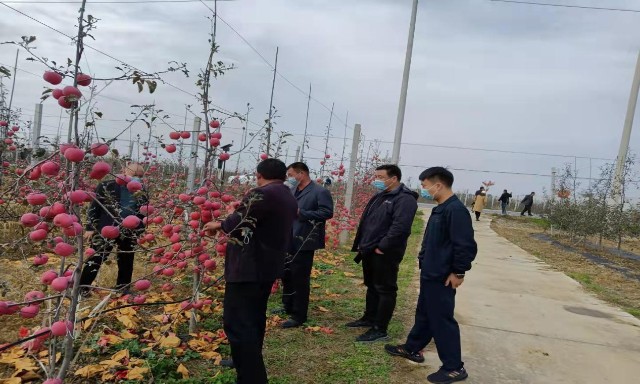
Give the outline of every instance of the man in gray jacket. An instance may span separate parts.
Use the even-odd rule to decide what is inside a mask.
[[[287,181],[292,186],[294,195],[298,204],[298,218],[293,225],[293,234],[291,252],[285,264],[285,271],[283,279],[283,300],[284,310],[291,317],[281,326],[285,328],[292,328],[301,326],[307,319],[310,290],[310,278],[315,250],[325,248],[325,222],[333,217],[333,201],[329,190],[311,180],[308,166],[300,161],[290,164],[287,171]]]

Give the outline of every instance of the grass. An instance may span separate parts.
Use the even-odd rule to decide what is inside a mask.
[[[398,382],[390,378],[397,362],[383,351],[382,343],[363,344],[353,341],[364,329],[353,330],[344,327],[344,323],[359,317],[363,314],[365,299],[365,289],[362,283],[362,268],[351,260],[353,255],[345,250],[340,250],[327,260],[320,255],[315,267],[324,272],[311,282],[314,287],[311,294],[309,327],[325,327],[331,330],[330,334],[315,330],[304,330],[300,328],[292,330],[273,329],[267,336],[265,342],[265,357],[271,383],[283,384],[314,383],[369,384]],[[394,339],[404,338],[406,319],[398,318],[399,308],[409,304],[409,297],[406,293],[416,270],[415,251],[421,240],[424,222],[420,211],[414,222],[407,252],[400,267],[398,282],[399,288],[396,315],[389,326],[389,334]],[[280,297],[277,295],[270,300],[270,308],[280,307]]]

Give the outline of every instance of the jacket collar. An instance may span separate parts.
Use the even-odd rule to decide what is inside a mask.
[[[432,210],[435,212],[440,212],[444,210],[447,206],[454,202],[459,200],[457,196],[455,194],[452,196],[444,202],[440,204],[439,204]]]
[[[300,192],[296,198],[299,200],[300,199],[311,191],[316,187],[316,183],[312,180],[309,185],[308,185],[301,191]],[[294,190],[294,195],[295,197],[295,192],[297,192],[297,186]]]

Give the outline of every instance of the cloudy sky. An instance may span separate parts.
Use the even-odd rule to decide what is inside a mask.
[[[599,11],[511,4],[482,0],[422,0],[419,6],[401,160],[406,175],[414,180],[426,166],[445,165],[455,170],[458,190],[476,189],[483,180],[495,180],[497,189],[510,188],[518,195],[549,186],[551,168],[575,162],[580,176],[596,175],[604,160],[616,157],[640,41],[640,13]],[[274,104],[278,110],[276,131],[291,133],[289,162],[302,141],[309,83],[313,88],[309,122],[310,148],[304,154],[315,169],[324,153],[324,135],[329,121],[331,104],[336,103],[328,151],[333,159],[341,156],[346,128],[348,154],[354,122],[362,124],[365,154],[377,148],[383,156],[390,152],[394,133],[412,0],[238,0],[219,2],[219,14],[226,23],[218,22],[219,59],[236,67],[213,84],[213,102],[227,110],[244,114],[251,103],[249,131],[259,130],[268,114],[272,69],[258,54],[273,63],[276,47],[280,49]],[[88,13],[100,19],[91,46],[147,72],[163,70],[171,60],[187,63],[192,77],[168,74],[162,78],[186,92],[161,84],[155,94],[140,93],[129,83],[112,83],[95,100],[105,119],[97,124],[102,136],[110,137],[127,125],[131,104],[154,103],[171,116],[167,122],[175,129],[183,129],[186,104],[195,104],[195,75],[207,61],[210,11],[201,3],[93,4],[89,0]],[[0,40],[17,40],[23,35],[36,35],[39,55],[62,61],[74,54],[69,39],[0,4]],[[67,34],[74,35],[78,4],[36,4],[26,1],[7,4]],[[44,67],[24,60],[27,54],[21,52],[19,68],[37,75],[18,71],[14,105],[21,108],[29,120],[45,84],[40,78]],[[103,78],[116,75],[118,62],[88,48],[82,70]],[[635,0],[548,0],[555,3],[640,9]],[[45,101],[43,132],[54,136],[58,130],[60,110],[54,100]],[[240,144],[241,122],[228,121],[222,142]],[[0,65],[13,65],[16,47],[3,44],[0,48]],[[141,124],[134,127],[131,137],[149,134]],[[258,153],[244,154],[243,163],[250,166]],[[638,149],[638,129],[632,134],[631,147]],[[159,124],[154,132],[167,134],[171,128]],[[520,152],[554,154],[567,157],[524,154]],[[124,151],[129,144],[123,140],[117,143]],[[187,127],[193,124],[193,115],[187,116]],[[255,48],[257,54],[231,27]],[[484,151],[476,149],[496,149],[507,152]]]

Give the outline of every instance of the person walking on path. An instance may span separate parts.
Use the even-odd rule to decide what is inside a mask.
[[[388,325],[393,315],[396,303],[398,270],[406,249],[417,207],[418,194],[401,183],[401,169],[395,165],[382,165],[375,170],[375,179],[372,184],[378,191],[369,201],[361,218],[352,249],[357,254],[354,260],[357,264],[362,261],[364,283],[367,288],[365,313],[361,318],[345,325],[352,328],[365,327],[370,329],[355,339],[361,342],[371,342],[386,339]]]
[[[236,368],[238,384],[266,384],[268,381],[262,353],[266,324],[267,303],[273,284],[277,278],[282,278],[286,255],[290,248],[293,223],[297,215],[297,203],[290,190],[284,183],[286,177],[287,167],[282,161],[275,159],[267,159],[258,164],[256,174],[258,187],[251,190],[245,197],[237,209],[222,222],[209,222],[203,228],[210,237],[220,230],[230,239],[226,248],[224,277],[226,282],[224,296],[223,326],[231,347],[232,364]]]
[[[483,186],[477,193],[473,204],[473,208],[474,214],[475,212],[476,221],[479,221],[482,212],[485,207],[487,198],[486,191]]]
[[[534,200],[535,192],[531,192],[531,194],[525,196],[525,197],[521,202],[524,206],[524,208],[522,212],[521,211],[521,216],[525,216],[525,212],[528,212],[528,216],[533,216],[531,210],[534,203]]]
[[[507,215],[507,208],[511,198],[512,198],[512,194],[507,191],[507,189],[505,189],[499,199],[500,203],[501,203],[502,215]]]
[[[124,167],[122,172],[124,176],[119,176],[119,183],[114,179],[99,183],[95,191],[96,197],[92,201],[87,211],[87,222],[84,235],[85,240],[90,243],[96,253],[85,261],[80,278],[81,294],[84,298],[91,294],[91,285],[96,278],[103,262],[107,259],[113,248],[117,247],[117,261],[118,271],[115,289],[127,294],[132,279],[134,263],[134,249],[139,235],[144,231],[143,216],[140,212],[140,208],[148,203],[148,196],[142,185],[140,178],[144,175],[144,169],[139,163],[129,163]],[[107,239],[102,236],[101,232],[104,227],[111,226],[116,226],[129,216],[136,216],[140,222],[137,228],[132,229],[120,228],[120,235],[114,239]]]
[[[284,307],[282,312],[289,314],[291,318],[282,324],[282,328],[291,328],[300,326],[307,321],[310,290],[310,280],[315,250],[325,248],[325,230],[326,220],[333,218],[333,201],[330,191],[310,179],[308,166],[302,162],[294,162],[287,168],[288,184],[292,186],[298,206],[298,218],[293,224],[293,235],[290,253],[286,261],[284,275],[282,280],[283,286],[282,302]]]
[[[435,341],[438,355],[443,365],[439,370],[427,377],[429,382],[444,384],[465,380],[468,376],[461,358],[460,330],[454,314],[456,289],[463,284],[465,276],[477,254],[477,245],[474,239],[474,232],[471,219],[465,206],[451,190],[454,178],[451,172],[441,167],[434,167],[423,171],[419,177],[422,185],[421,193],[422,197],[434,199],[438,204],[432,211],[425,231],[421,249],[418,256],[420,271],[420,288],[414,324],[404,344],[398,345],[385,345],[386,352],[392,355],[403,357],[415,362],[421,363],[425,361],[422,351],[431,341]]]

